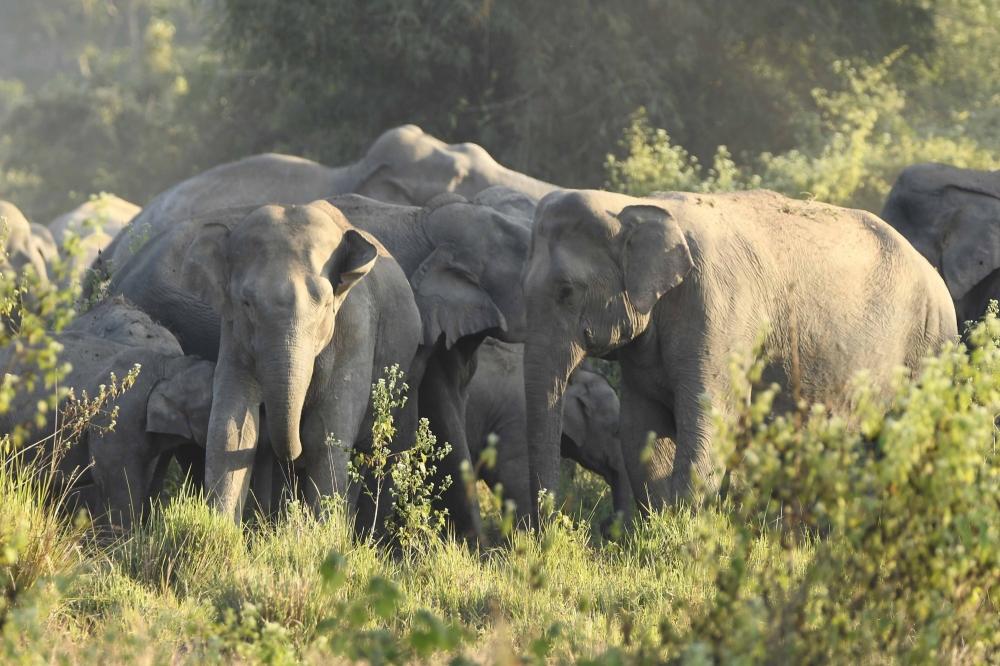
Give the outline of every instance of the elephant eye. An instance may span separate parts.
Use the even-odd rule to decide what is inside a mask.
[[[572,285],[564,282],[557,287],[557,300],[562,304],[568,303],[572,298],[574,293],[574,289]]]

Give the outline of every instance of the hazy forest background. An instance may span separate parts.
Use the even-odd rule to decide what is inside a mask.
[[[351,161],[385,128],[411,121],[447,141],[476,141],[511,167],[565,186],[607,186],[632,191],[767,186],[787,193],[877,210],[898,169],[915,161],[938,160],[971,167],[996,168],[1000,129],[1000,0],[740,0],[498,1],[373,0],[365,3],[311,0],[3,0],[0,4],[0,190],[37,221],[45,221],[102,190],[141,204],[173,182],[224,161],[269,149],[306,156],[334,166]]]

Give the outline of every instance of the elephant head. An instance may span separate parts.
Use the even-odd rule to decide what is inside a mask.
[[[250,418],[255,431],[261,397],[266,410],[270,441],[279,461],[295,460],[301,453],[300,420],[317,357],[332,341],[337,313],[352,288],[373,268],[379,252],[375,244],[349,225],[341,212],[323,200],[305,206],[262,206],[233,226],[214,223],[206,225],[192,243],[184,267],[201,298],[213,306],[222,318],[220,347],[208,441],[209,468],[215,451],[230,450],[241,434],[232,424],[244,429]]]
[[[563,427],[561,445],[562,455],[577,461],[585,467],[600,474],[611,486],[614,509],[628,515],[632,501],[631,487],[624,461],[619,433],[620,402],[615,391],[603,376],[581,366],[573,372],[569,379],[564,398]]]
[[[647,329],[653,308],[663,295],[682,281],[694,264],[684,233],[668,209],[651,205],[634,205],[637,200],[625,196],[583,191],[567,191],[550,194],[539,205],[533,230],[531,251],[523,280],[528,322],[524,361],[529,451],[533,502],[539,490],[557,488],[559,469],[559,450],[566,386],[570,376],[586,355],[603,356],[635,339]]]
[[[447,349],[465,335],[488,334],[507,342],[523,341],[525,329],[525,311],[520,278],[529,247],[530,231],[490,207],[473,205],[462,200],[444,203],[428,212],[424,230],[435,248],[409,278],[424,326],[424,343],[431,346],[442,336]]]
[[[987,299],[1000,297],[1000,290],[987,288],[988,294],[979,294],[988,277],[993,284],[1000,282],[993,274],[1000,269],[1000,172],[986,172],[955,168],[939,164],[923,164],[912,166],[903,171],[895,183],[882,212],[882,217],[907,238],[916,249],[941,273],[955,303],[960,320],[978,319]],[[976,302],[964,306],[967,300]]]
[[[359,164],[366,175],[353,189],[357,193],[385,202],[414,205],[425,205],[435,196],[443,192],[454,192],[468,198],[492,185],[503,185],[517,190],[537,199],[553,190],[555,186],[508,169],[498,163],[480,146],[473,143],[447,144],[414,125],[405,125],[385,132],[375,141]]]
[[[157,378],[148,393],[137,388],[134,396],[127,394],[122,409],[141,411],[144,405],[128,404],[130,400],[146,400],[144,418],[139,417],[143,433],[121,431],[109,433],[99,438],[91,438],[89,449],[92,466],[89,471],[94,487],[86,501],[94,515],[100,515],[106,508],[113,523],[128,528],[134,516],[141,516],[144,506],[159,493],[170,454],[180,446],[191,445],[205,446],[212,399],[214,364],[192,357],[179,356],[162,360],[162,370],[146,367],[139,373],[157,373]]]

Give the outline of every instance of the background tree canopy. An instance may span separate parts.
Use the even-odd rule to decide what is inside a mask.
[[[278,150],[337,164],[353,160],[380,131],[410,121],[448,141],[476,141],[513,168],[568,186],[608,186],[635,192],[672,188],[711,189],[764,185],[790,193],[878,209],[888,183],[906,163],[932,158],[981,168],[994,166],[1000,131],[1000,0],[763,0],[751,3],[734,0],[527,1],[523,0],[372,0],[364,3],[338,0],[40,0],[0,5],[0,193],[44,221],[102,189],[141,203],[176,180],[219,163],[255,152]]]

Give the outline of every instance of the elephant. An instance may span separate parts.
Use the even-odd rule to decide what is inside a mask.
[[[5,256],[0,256],[0,271],[9,270],[19,274],[28,266],[32,267],[35,273],[43,283],[48,283],[48,275],[45,262],[45,239],[36,237],[30,223],[16,206],[8,201],[0,200],[0,220],[4,224],[0,230]]]
[[[492,468],[480,467],[480,477],[492,487],[498,483],[502,485],[504,498],[515,501],[517,517],[522,520],[528,518],[531,505],[528,469],[528,449],[523,369],[523,345],[506,343],[488,337],[478,351],[476,369],[470,384],[466,417],[466,429],[472,461],[479,460],[491,434],[497,435],[497,460]],[[602,476],[611,488],[614,511],[622,515],[630,515],[633,498],[619,439],[619,399],[602,375],[580,366],[570,376],[566,388],[561,437],[561,455]]]
[[[535,211],[538,203],[538,199],[518,190],[506,186],[496,185],[485,189],[476,194],[469,200],[473,203],[490,207],[505,215],[511,219],[520,222],[529,229],[532,225]]]
[[[272,203],[301,204],[340,194],[355,193],[391,203],[423,206],[440,193],[453,192],[468,198],[493,185],[502,185],[521,192],[536,200],[556,187],[499,165],[482,147],[472,143],[447,144],[411,124],[385,131],[358,161],[343,167],[331,168],[303,158],[271,153],[259,155],[220,165],[180,183],[156,196],[107,249],[95,268],[108,275],[111,271],[105,265],[121,266],[142,243],[173,223],[225,208]]]
[[[903,170],[892,187],[881,216],[913,244],[916,249],[940,272],[951,294],[960,328],[966,321],[978,320],[984,315],[990,300],[1000,300],[1000,171],[982,171],[963,169],[942,164],[929,163],[910,166]]]
[[[51,232],[43,225],[31,221],[30,226],[31,232],[35,246],[41,256],[47,267],[52,265],[59,257],[58,247]]]
[[[864,369],[877,387],[886,387],[898,366],[915,367],[923,357],[957,336],[954,309],[946,287],[930,265],[899,233],[870,213],[791,199],[766,191],[713,194],[670,193],[659,198],[637,198],[608,192],[566,190],[547,195],[538,206],[524,282],[528,321],[524,365],[532,497],[557,487],[567,379],[586,356],[618,358],[621,368],[621,436],[626,468],[642,513],[690,496],[694,487],[717,488],[722,476],[712,448],[712,409],[726,410],[731,394],[729,363],[731,351],[750,351],[764,334],[765,380],[785,387],[774,406],[775,411],[793,409],[799,398],[839,411],[849,407],[851,381]]]
[[[119,296],[100,303],[83,313],[78,315],[64,327],[64,331],[88,334],[101,339],[144,349],[167,356],[179,356],[185,354],[175,336],[162,326],[157,324],[143,311]]]
[[[393,258],[371,236],[350,225],[341,212],[323,200],[304,205],[274,205],[223,210],[175,225],[150,241],[113,278],[108,293],[125,295],[177,335],[185,352],[217,360],[205,466],[205,488],[214,507],[238,521],[242,514],[259,433],[260,405],[264,407],[270,442],[278,462],[293,462],[304,475],[306,497],[317,508],[320,498],[347,489],[347,450],[369,444],[371,421],[369,402],[371,385],[388,366],[396,365],[419,380],[423,370],[414,364],[421,331],[420,316],[405,276]],[[399,417],[399,432],[415,433],[415,408],[406,408]],[[357,520],[366,525],[372,513],[385,510],[363,499]],[[344,447],[335,446],[329,437],[335,437]]]
[[[415,366],[421,374],[410,373],[411,401],[417,403],[420,415],[427,418],[439,438],[452,444],[452,454],[438,466],[442,475],[447,474],[455,481],[443,497],[457,533],[470,539],[480,534],[479,510],[460,484],[462,463],[471,460],[465,436],[465,401],[479,343],[489,334],[516,343],[524,333],[524,311],[519,282],[531,234],[523,225],[488,207],[472,205],[461,198],[425,208],[387,204],[354,194],[330,198],[327,203],[342,212],[353,226],[376,237],[398,263],[409,282],[406,286],[417,306],[419,347]],[[211,359],[218,358],[219,339],[218,316],[196,296],[183,267],[187,249],[200,228],[222,221],[227,225],[246,216],[253,207],[225,209],[175,226],[152,239],[114,273],[108,287],[110,294],[123,294],[175,333],[186,352]]]
[[[140,207],[112,194],[102,193],[50,222],[47,227],[59,248],[64,248],[70,234],[79,239],[79,255],[70,258],[69,279],[80,279],[86,271],[120,231],[141,211]]]
[[[114,430],[108,430],[106,413],[95,418],[58,461],[57,492],[66,491],[71,504],[87,508],[93,516],[125,528],[131,527],[133,516],[141,516],[147,502],[159,494],[167,464],[175,453],[186,447],[200,448],[205,446],[210,410],[214,363],[181,354],[175,340],[172,352],[164,354],[165,342],[157,349],[132,344],[150,339],[169,340],[170,334],[147,319],[125,313],[133,321],[129,331],[111,325],[114,339],[106,339],[99,333],[107,322],[130,308],[124,304],[111,304],[53,336],[62,347],[59,360],[69,361],[73,368],[60,384],[74,389],[78,399],[85,390],[92,398],[98,394],[99,386],[108,383],[111,372],[121,379],[138,363],[141,367],[135,384],[105,408],[119,407]],[[0,417],[1,432],[10,432],[15,425],[33,423],[39,401],[51,393],[37,381],[35,390],[18,392],[9,411]],[[29,441],[39,440],[55,432],[55,413],[49,412],[41,425],[33,424]],[[0,352],[0,362],[16,374],[20,366],[11,347]],[[53,450],[50,441],[45,450]]]

